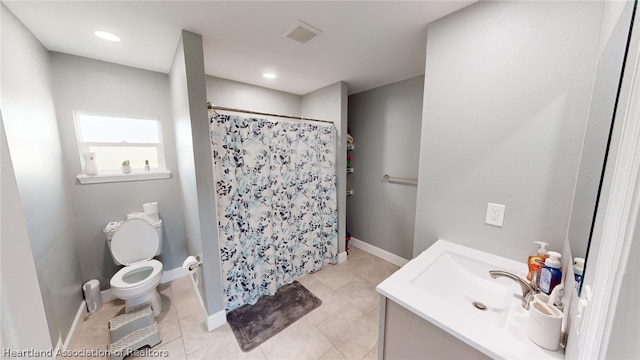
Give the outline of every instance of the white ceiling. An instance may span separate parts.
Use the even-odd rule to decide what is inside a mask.
[[[477,1],[283,1],[51,1],[2,1],[34,34],[47,49],[165,73],[169,71],[181,30],[185,29],[202,35],[204,44],[205,72],[210,75],[302,95],[338,81],[348,82],[350,94],[424,74],[426,24]],[[321,35],[304,46],[279,36],[297,19],[323,31]],[[109,31],[121,37],[121,43],[111,43],[94,37],[93,30]],[[278,77],[272,80],[262,78],[262,72],[275,72]]]

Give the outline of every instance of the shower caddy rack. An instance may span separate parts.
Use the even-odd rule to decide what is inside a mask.
[[[354,172],[354,168],[351,166],[350,161],[350,155],[347,155],[347,161],[348,163],[346,169],[346,173],[349,174]],[[355,148],[354,144],[352,143],[347,143],[346,148],[347,151],[354,150]],[[353,195],[353,189],[347,187],[346,194],[346,196],[350,196]]]

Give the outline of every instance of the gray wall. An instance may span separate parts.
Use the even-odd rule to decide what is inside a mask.
[[[189,107],[188,90],[183,42],[181,37],[174,57],[171,70],[169,74],[172,115],[174,122],[176,149],[176,155],[178,159],[178,173],[186,236],[186,247],[189,255],[202,255],[202,244],[201,240],[196,189],[192,132],[191,127],[191,116]]]
[[[348,181],[355,193],[347,198],[347,228],[354,237],[406,259],[412,259],[417,187],[413,185],[382,182],[383,174],[399,177],[418,178],[418,173],[424,77],[420,76],[349,96],[349,127],[354,138],[355,149],[350,151],[354,173],[347,175]]]
[[[171,113],[168,75],[61,53],[52,52],[51,59],[56,106],[64,157],[67,165],[66,182],[71,185],[71,197],[79,242],[78,247],[83,281],[95,278],[100,279],[102,289],[108,289],[110,279],[120,267],[113,262],[102,227],[110,221],[124,219],[127,213],[142,211],[142,203],[158,201],[164,229],[163,253],[160,257],[165,270],[179,268],[186,255],[185,232],[176,174],[177,164],[174,130]],[[73,111],[93,112],[110,115],[156,118],[161,122],[166,165],[173,173],[171,179],[80,185],[75,176],[83,172],[77,145]]]
[[[0,112],[0,181],[2,185],[0,189],[0,207],[1,211],[0,222],[0,270],[2,289],[0,296],[2,336],[0,347],[16,349],[48,349],[52,347],[45,310],[40,289],[38,283],[37,272],[30,244],[26,222],[21,203],[12,162],[10,157],[4,129],[4,121]]]
[[[198,284],[208,314],[212,315],[224,309],[223,305],[216,209],[216,199],[213,176],[213,164],[211,152],[207,111],[202,36],[183,30],[174,58],[169,76],[170,80],[171,99],[175,128],[181,190],[187,236],[187,250],[189,255],[201,255],[203,266],[197,271]]]
[[[82,300],[80,269],[76,247],[76,235],[67,179],[55,110],[48,52],[29,31],[25,26],[18,21],[8,9],[1,5],[2,35],[2,92],[1,107],[6,136],[28,233],[47,319],[51,343],[55,346],[60,338],[65,339]],[[20,277],[21,268],[14,271]]]
[[[336,128],[337,145],[336,146],[336,162],[338,214],[338,252],[342,254],[345,250],[346,216],[346,142],[348,109],[348,85],[344,82],[338,82],[333,84],[309,93],[302,96],[301,103],[301,116],[310,118],[328,120],[333,121]]]
[[[419,181],[417,200],[414,255],[418,254],[440,238],[521,261],[535,248],[532,240],[549,241],[551,249],[561,250],[565,237],[593,80],[600,33],[603,4],[598,2],[511,2],[480,2],[435,22],[428,27]],[[500,228],[484,224],[487,202],[506,204],[504,226]]]
[[[264,112],[287,115],[300,116],[301,96],[297,95],[275,90],[207,75],[206,77],[207,99],[216,105],[221,106]]]

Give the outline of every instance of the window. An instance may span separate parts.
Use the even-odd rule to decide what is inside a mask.
[[[164,155],[160,122],[156,119],[151,119],[123,117],[76,112],[74,114],[81,164],[84,164],[83,152],[94,152],[98,170],[98,175],[121,173],[121,163],[128,159],[134,175],[138,173],[149,173],[144,169],[147,160],[151,171],[165,170]]]

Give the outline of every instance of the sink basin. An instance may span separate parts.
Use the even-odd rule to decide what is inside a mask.
[[[497,280],[489,277],[487,271],[495,269],[495,265],[473,259],[455,252],[447,251],[438,256],[435,260],[414,278],[409,282],[414,286],[425,292],[425,296],[431,296],[436,301],[442,302],[441,306],[446,307],[453,311],[464,313],[467,316],[472,316],[480,321],[490,321],[502,328],[514,294],[513,282],[506,279]]]
[[[489,270],[504,270],[525,279],[527,271],[527,264],[460,245],[441,239],[378,285],[377,290],[380,294],[451,335],[490,357],[496,359],[563,359],[562,353],[546,350],[532,343],[527,336],[528,311],[521,307],[521,287],[515,282],[506,278],[492,279],[489,274]]]

